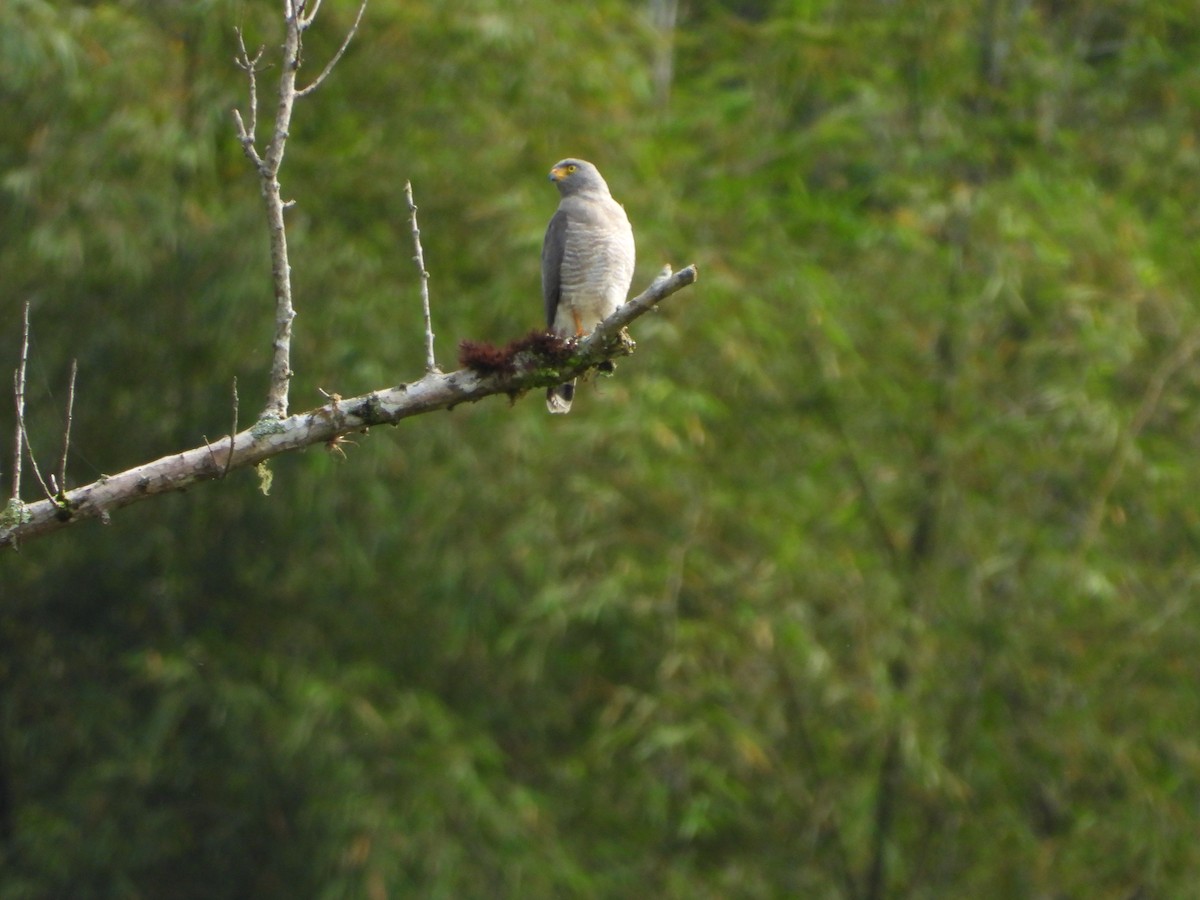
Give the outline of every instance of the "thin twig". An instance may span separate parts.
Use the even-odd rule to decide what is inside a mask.
[[[238,428],[239,397],[237,387],[237,379],[234,375],[232,385],[232,422],[230,434],[230,444],[229,451],[225,466],[222,474],[222,478],[226,477],[230,470],[234,457],[235,445]]]
[[[14,393],[16,413],[16,424],[14,436],[12,499],[19,502],[24,444],[24,392],[30,328],[30,301],[24,304],[23,335],[18,369],[14,373]]]
[[[209,459],[214,469],[218,468],[220,465],[215,452],[206,434],[202,434],[202,438],[209,455]]]
[[[302,15],[300,22],[302,28],[307,29],[314,21],[318,13],[322,0],[314,0],[312,8],[307,15]]]
[[[22,346],[19,368],[14,374],[14,385],[16,402],[17,424],[16,448],[17,454],[14,463],[14,490],[13,499],[19,502],[20,473],[21,469],[21,450],[23,446],[35,476],[47,498],[53,500],[54,496],[42,475],[30,445],[24,414],[25,409],[24,398],[30,329],[30,302],[25,303]]]
[[[19,426],[22,433],[26,453],[30,462],[33,473],[46,497],[52,501],[56,499],[54,493],[49,486],[41,473],[30,444],[28,435],[23,419]]]
[[[66,471],[70,444],[70,440],[73,418],[73,410],[77,373],[77,359],[72,359],[67,401],[62,454],[60,460],[57,483],[52,485],[55,489],[55,494],[59,495],[66,490]]]
[[[434,350],[434,335],[432,329],[428,284],[429,274],[425,267],[419,229],[417,219],[417,206],[415,205],[410,181],[405,182],[405,197],[410,213],[411,228],[415,251],[414,259],[418,268],[420,280],[420,291],[424,317],[426,349],[426,372],[438,372]]]
[[[252,59],[248,54],[241,29],[235,28],[240,53],[235,58],[235,64],[247,73],[248,83],[248,96],[249,123],[248,128],[243,122],[240,112],[235,108],[234,113],[238,137],[246,154],[257,167],[261,167],[262,161],[255,147],[257,124],[257,86],[256,82],[257,66],[265,50],[261,45]]]
[[[368,0],[362,0],[354,22],[345,37],[341,45],[322,71],[309,85],[297,91],[296,96],[301,97],[307,96],[316,90],[329,74],[344,54],[357,31],[367,5]],[[301,20],[301,28],[307,29],[316,15],[320,5],[320,0],[317,0],[310,14]]]

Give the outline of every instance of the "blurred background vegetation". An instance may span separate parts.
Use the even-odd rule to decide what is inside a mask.
[[[664,262],[699,264],[701,282],[634,327],[641,350],[611,379],[585,386],[569,418],[549,418],[538,397],[459,408],[361,438],[346,462],[318,450],[276,460],[270,497],[248,472],[38,541],[0,559],[0,898],[87,897],[952,897],[1186,897],[1200,880],[1200,469],[1200,309],[1200,22],[1193,0],[680,0],[371,2],[358,37],[330,80],[298,109],[284,169],[296,297],[294,408],[413,379],[422,371],[422,324],[401,188],[415,184],[442,365],[462,338],[504,341],[540,324],[539,247],[557,198],[544,173],[563,155],[595,160],[635,224],[641,289]],[[0,372],[16,367],[22,304],[31,301],[30,438],[44,463],[56,456],[70,359],[80,360],[70,475],[76,485],[226,433],[233,376],[247,417],[264,397],[273,317],[266,239],[256,182],[235,140],[230,109],[246,104],[233,27],[274,53],[282,37],[277,1],[6,0],[0,21]],[[305,50],[310,78],[339,44],[357,3],[327,0]],[[0,404],[0,435],[12,434],[12,402]],[[261,76],[265,116],[276,69]]]

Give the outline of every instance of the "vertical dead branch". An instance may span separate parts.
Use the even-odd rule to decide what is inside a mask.
[[[272,360],[267,400],[262,418],[284,418],[288,411],[290,380],[293,374],[290,365],[290,342],[295,311],[293,304],[284,216],[285,208],[278,176],[283,159],[295,100],[295,81],[301,58],[301,25],[293,3],[288,3],[285,18],[286,33],[274,130],[259,167],[260,186],[267,214],[276,310]]]
[[[70,440],[73,418],[73,410],[77,373],[77,359],[72,359],[67,401],[62,453],[58,472],[57,483],[52,479],[51,485],[57,497],[66,491],[66,470],[69,453]]]
[[[22,461],[24,446],[24,393],[30,329],[30,301],[24,304],[23,333],[18,369],[14,373],[14,392],[16,419],[14,431],[14,442],[12,488],[11,500],[15,503],[20,503],[20,485],[22,473]]]
[[[18,370],[14,374],[14,391],[16,411],[16,425],[13,492],[10,505],[20,505],[20,487],[22,460],[22,450],[27,454],[33,473],[47,498],[53,499],[53,495],[41,473],[31,447],[25,422],[25,409],[24,396],[30,332],[30,304],[27,300],[24,310],[22,346]]]
[[[236,437],[238,430],[239,404],[239,397],[237,387],[237,379],[235,375],[232,384],[232,421],[230,435],[230,442],[229,453],[222,474],[222,478],[226,477],[229,472],[234,458],[234,454],[236,447]]]
[[[432,331],[430,305],[428,286],[429,274],[425,267],[419,229],[417,219],[417,206],[415,205],[410,181],[406,181],[405,196],[410,213],[410,220],[415,252],[414,259],[418,268],[420,280],[420,291],[423,309],[426,347],[426,371],[431,373],[440,371],[436,363],[434,349],[434,335]]]
[[[249,94],[249,127],[245,124],[239,112],[234,111],[238,138],[258,175],[268,223],[275,302],[275,333],[267,399],[260,418],[283,419],[288,413],[290,380],[293,374],[290,364],[290,345],[295,309],[293,303],[284,215],[293,202],[283,200],[278,176],[283,161],[295,100],[314,91],[327,76],[344,52],[359,26],[366,4],[363,0],[354,23],[338,51],[314,81],[303,89],[296,88],[297,74],[302,62],[302,35],[313,23],[321,5],[316,1],[306,15],[306,3],[301,0],[284,0],[285,37],[277,104],[271,138],[261,155],[256,147],[257,105],[256,67],[262,51],[250,58],[239,30],[237,65],[247,73]]]

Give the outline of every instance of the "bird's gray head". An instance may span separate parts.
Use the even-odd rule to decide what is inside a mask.
[[[549,177],[557,186],[560,193],[563,197],[587,191],[598,191],[605,194],[610,192],[604,179],[594,165],[584,160],[573,158],[567,158],[555,164],[550,171]]]

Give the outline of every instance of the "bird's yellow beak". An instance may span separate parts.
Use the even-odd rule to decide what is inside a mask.
[[[549,180],[556,182],[561,180],[566,177],[568,173],[565,167],[561,166],[556,166],[549,171]]]

